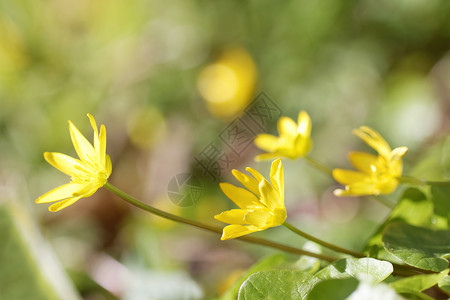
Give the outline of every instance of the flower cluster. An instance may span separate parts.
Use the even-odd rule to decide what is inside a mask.
[[[278,122],[279,137],[266,134],[261,134],[256,137],[255,144],[267,152],[256,156],[255,160],[278,158],[272,162],[270,173],[270,183],[259,172],[250,167],[246,169],[252,176],[233,170],[232,174],[245,188],[235,186],[228,183],[221,183],[220,187],[227,197],[231,199],[239,208],[223,212],[214,218],[228,224],[223,230],[222,240],[232,239],[248,234],[284,224],[287,216],[284,201],[284,183],[283,164],[279,156],[294,159],[306,156],[312,148],[311,131],[311,119],[305,111],[301,111],[298,116],[298,123],[287,117],[282,117]],[[49,211],[56,212],[74,203],[82,198],[91,196],[98,189],[106,184],[112,170],[111,161],[106,152],[106,129],[102,124],[99,132],[95,121],[92,115],[88,114],[94,133],[94,145],[90,144],[75,126],[69,121],[70,136],[79,159],[59,153],[49,152],[44,153],[45,160],[56,168],[71,177],[71,182],[56,188],[38,198],[35,202],[40,203],[58,202],[49,207]],[[350,161],[356,170],[333,169],[332,176],[340,183],[345,185],[345,189],[336,189],[334,193],[338,196],[354,196],[388,194],[393,192],[399,184],[398,178],[402,175],[402,158],[408,150],[406,147],[399,147],[392,150],[389,145],[377,131],[364,126],[352,132],[378,152],[378,155],[362,152],[350,152],[349,157]]]

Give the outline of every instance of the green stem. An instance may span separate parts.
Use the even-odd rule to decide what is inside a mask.
[[[444,182],[438,181],[427,181],[429,180],[425,181],[425,184],[435,186],[450,186],[450,181],[442,181]]]
[[[386,198],[381,196],[371,196],[368,198],[371,198],[375,200],[389,208],[389,209],[393,209],[395,206],[395,204],[390,201]]]
[[[418,178],[407,176],[402,176],[397,178],[401,183],[419,186],[427,185],[436,186],[450,186],[450,181],[432,181]]]
[[[332,176],[332,169],[325,165],[312,158],[308,156],[305,156],[304,158],[310,165],[314,167],[318,170],[329,176]]]
[[[148,212],[169,220],[210,231],[218,234],[222,234],[222,228],[217,226],[211,225],[177,216],[155,208],[129,195],[107,182],[104,186],[106,188],[124,200],[135,206]],[[338,260],[335,258],[319,254],[277,243],[259,238],[247,236],[242,236],[235,239],[237,239],[254,244],[257,244],[281,250],[286,252],[313,257],[330,262]]]
[[[360,258],[365,257],[366,257],[366,255],[346,249],[324,241],[319,239],[304,232],[287,222],[284,222],[282,225],[284,226],[295,233],[307,239],[323,246],[337,252],[348,254],[352,256]]]

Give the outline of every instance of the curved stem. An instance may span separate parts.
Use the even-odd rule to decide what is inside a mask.
[[[390,209],[393,209],[395,206],[396,205],[384,197],[380,196],[371,196],[368,198],[371,198],[375,200],[384,205]]]
[[[323,246],[337,252],[348,254],[352,256],[360,258],[365,257],[366,257],[366,255],[346,249],[324,241],[308,234],[302,231],[291,224],[285,221],[282,225],[284,226],[295,233],[307,239]]]
[[[329,176],[332,176],[332,169],[325,165],[312,158],[308,156],[305,156],[304,159],[312,166],[318,170]]]
[[[129,195],[107,182],[104,186],[106,188],[124,200],[135,206],[155,215],[180,223],[186,224],[195,227],[210,231],[218,234],[222,234],[222,228],[217,226],[211,225],[177,216],[153,207]],[[336,258],[331,257],[288,246],[270,241],[264,239],[246,236],[242,236],[235,239],[270,247],[291,253],[313,257],[330,262],[337,260]]]
[[[434,181],[417,178],[408,176],[403,176],[396,178],[400,181],[399,182],[412,185],[421,186],[425,185],[438,186],[450,186],[450,181]]]

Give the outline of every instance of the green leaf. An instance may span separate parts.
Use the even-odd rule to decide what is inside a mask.
[[[369,252],[371,257],[375,256],[381,258],[388,258],[387,254],[383,255],[382,250],[385,254],[383,250],[382,241],[382,232],[389,223],[395,220],[402,220],[407,223],[418,226],[425,226],[430,224],[433,217],[433,203],[428,198],[426,194],[421,190],[417,188],[408,188],[402,195],[399,201],[386,221],[379,228],[366,245],[365,252]]]
[[[450,221],[450,187],[440,186],[432,186],[431,189],[432,200],[434,204],[434,213],[445,218]]]
[[[343,279],[352,277],[364,282],[371,283],[377,283],[382,281],[388,277],[393,272],[393,268],[392,264],[386,261],[383,261],[372,258],[362,258],[358,259],[352,258],[348,258],[337,261],[321,270],[321,271],[315,274],[316,277],[323,280],[334,279]]]
[[[12,204],[10,205],[2,204],[0,207],[0,239],[1,243],[0,250],[0,299],[32,299],[41,300],[63,299],[79,299],[71,286],[67,287],[68,282],[65,274],[55,262],[54,258],[36,230],[36,227],[31,218],[24,209]],[[59,291],[55,286],[57,283],[61,289]]]
[[[321,263],[320,259],[313,257],[302,255],[294,265],[295,269],[296,269],[309,272],[310,274],[314,274],[315,273],[320,269]],[[321,254],[321,247],[317,244],[313,242],[308,241],[303,245],[302,249],[305,250],[315,253]]]
[[[386,227],[382,237],[383,245],[387,251],[407,264],[419,268],[438,272],[448,268],[448,261],[444,257],[450,255],[450,230],[441,230],[437,231],[426,228],[418,227],[401,222],[393,222]]]
[[[448,293],[450,293],[450,275],[449,277],[448,275],[443,278],[438,283],[439,288],[443,290]]]
[[[307,298],[309,300],[324,300],[322,299],[344,300],[356,289],[359,283],[355,278],[347,278],[345,279],[333,279],[322,281],[315,285],[309,294]]]
[[[271,270],[256,273],[250,276],[242,285],[239,292],[238,300],[261,300],[259,299],[275,300],[284,299],[282,300],[297,299],[305,299],[310,291],[319,281],[319,279],[312,275],[304,271],[286,270]]]
[[[240,278],[236,280],[228,290],[221,296],[220,300],[233,300],[237,298],[240,288],[243,282],[251,275],[257,272],[262,271],[269,270],[281,265],[287,261],[287,256],[283,254],[276,254],[264,258],[260,260],[250,267]]]
[[[432,287],[445,278],[448,273],[448,269],[439,273],[433,274],[418,275],[405,278],[396,281],[390,284],[396,291],[397,293],[404,294],[409,294],[416,295],[423,298],[423,295],[420,295],[420,292]]]

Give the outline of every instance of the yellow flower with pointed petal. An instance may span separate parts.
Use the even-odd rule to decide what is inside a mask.
[[[255,139],[256,146],[263,150],[268,152],[259,155],[255,157],[256,161],[267,159],[271,159],[279,157],[286,157],[292,159],[306,156],[312,148],[312,141],[310,137],[311,129],[311,120],[309,116],[305,111],[301,111],[298,116],[298,123],[288,117],[281,117],[278,122],[278,127],[279,135],[278,137],[268,134],[259,134]]]
[[[338,196],[354,196],[369,195],[390,194],[395,190],[399,182],[397,178],[401,176],[403,167],[402,158],[406,153],[408,149],[407,147],[399,147],[392,150],[389,145],[377,131],[363,125],[360,129],[356,129],[352,132],[378,152],[378,156],[363,152],[350,152],[349,159],[351,163],[358,171],[338,169],[334,169],[332,174],[336,181],[345,185],[345,189],[335,189],[334,194]]]
[[[112,166],[110,158],[106,153],[106,130],[104,125],[101,125],[99,134],[95,120],[91,114],[87,114],[94,132],[94,147],[89,142],[74,125],[70,120],[69,125],[71,139],[79,159],[74,158],[61,153],[49,152],[44,152],[44,157],[47,162],[65,174],[71,176],[71,182],[67,184],[60,186],[48,192],[37,199],[35,203],[47,203],[60,201],[48,207],[50,211],[55,212],[73,204],[81,198],[89,197],[105,184],[112,171]]]
[[[284,182],[283,165],[281,159],[276,159],[272,164],[270,174],[270,183],[257,171],[249,167],[245,169],[251,173],[253,177],[247,175],[236,170],[231,171],[235,177],[246,189],[238,187],[228,183],[220,183],[221,190],[240,208],[223,212],[215,216],[215,219],[230,224],[223,229],[223,234],[220,240],[226,240],[242,236],[250,233],[264,230],[268,228],[278,226],[283,224],[286,218],[286,211],[284,203]]]

